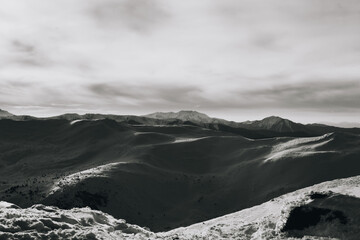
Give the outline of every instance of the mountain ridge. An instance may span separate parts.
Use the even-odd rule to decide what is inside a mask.
[[[278,116],[270,116],[260,120],[240,122],[234,122],[223,119],[217,118],[212,118],[205,114],[194,111],[181,111],[177,112],[158,112],[150,114],[143,116],[158,119],[167,119],[171,118],[180,120],[185,121],[193,121],[198,123],[213,124],[220,124],[236,128],[242,128],[252,130],[268,130],[278,132],[308,132],[310,131],[306,125],[294,122],[288,119],[285,119]]]
[[[0,110],[0,118],[21,121],[33,120],[64,119],[69,121],[82,120],[96,120],[107,119],[114,120],[118,122],[124,122],[131,125],[147,125],[151,126],[158,125],[192,125],[215,130],[221,129],[225,131],[234,132],[238,134],[245,134],[246,137],[251,137],[253,134],[248,135],[248,131],[256,131],[258,137],[265,136],[276,136],[278,135],[273,133],[286,134],[298,134],[299,136],[320,135],[325,133],[339,130],[344,128],[337,126],[333,126],[322,124],[305,124],[297,123],[288,119],[277,116],[270,116],[260,120],[238,122],[226,120],[224,119],[211,117],[206,114],[192,110],[183,110],[176,112],[157,112],[139,116],[135,115],[98,114],[94,113],[89,113],[81,115],[76,113],[68,113],[51,117],[43,117],[39,118],[25,115],[14,115],[4,110]],[[356,130],[360,128],[353,128]],[[260,131],[263,131],[262,135]]]
[[[2,219],[7,219],[2,222],[3,236],[9,239],[40,238],[45,238],[50,235],[57,238],[70,238],[75,235],[80,239],[96,238],[103,239],[163,239],[167,240],[180,239],[188,240],[193,239],[302,239],[339,239],[357,239],[360,231],[358,218],[360,202],[360,176],[345,178],[328,181],[287,193],[255,206],[187,226],[157,233],[143,227],[129,223],[123,219],[116,218],[104,212],[87,208],[77,208],[66,210],[51,206],[37,204],[27,208],[22,208],[9,202],[1,201],[0,206]],[[313,217],[307,224],[313,228],[289,229],[290,223],[295,223],[297,227],[309,217]],[[298,214],[300,209],[304,209],[304,214]],[[326,220],[313,221],[317,217]],[[67,228],[61,231],[61,224]],[[327,216],[327,212],[332,213],[331,217]],[[349,203],[354,210],[348,207]],[[342,219],[346,219],[346,225]],[[330,230],[328,224],[332,224]],[[20,220],[23,224],[19,225]]]

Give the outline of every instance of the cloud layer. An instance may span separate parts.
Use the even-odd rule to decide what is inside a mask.
[[[290,116],[296,120],[304,120],[304,112],[311,113],[320,121],[334,115],[342,121],[352,121],[360,116],[359,102],[360,90],[360,27],[360,3],[355,0],[333,0],[295,1],[223,0],[176,1],[156,0],[80,0],[75,2],[70,0],[45,2],[40,0],[5,1],[0,11],[0,65],[0,106],[13,112],[40,115],[49,115],[67,112],[108,112],[122,114],[143,114],[155,111],[189,109],[204,111],[216,116],[242,120],[261,117],[267,114]]]

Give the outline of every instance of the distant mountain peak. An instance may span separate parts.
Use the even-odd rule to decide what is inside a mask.
[[[13,114],[12,114],[7,111],[0,109],[0,117],[10,117],[15,115]]]
[[[259,121],[272,123],[287,122],[293,122],[287,119],[282,118],[278,116],[270,116],[268,117],[267,117]]]
[[[270,116],[261,120],[253,121],[246,124],[248,124],[252,125],[252,127],[259,129],[265,129],[273,131],[284,132],[289,132],[304,131],[305,126],[304,125],[293,122],[290,120],[286,119],[276,116]]]
[[[197,112],[198,111],[188,110],[182,110],[180,111],[176,114],[181,115],[196,116],[202,116],[200,117],[210,118],[209,116],[203,113]]]
[[[288,120],[283,118],[282,118],[278,116],[273,116],[275,115],[271,116],[270,116],[263,119],[263,120],[270,119],[283,120]]]
[[[182,110],[178,112],[157,112],[150,114],[144,116],[146,117],[158,119],[179,119],[183,121],[187,121],[206,122],[212,122],[213,119],[207,115],[206,114],[191,110]]]
[[[206,115],[206,114],[198,112],[199,111],[191,110],[181,110],[177,113],[191,114],[193,113],[196,114],[201,114]]]

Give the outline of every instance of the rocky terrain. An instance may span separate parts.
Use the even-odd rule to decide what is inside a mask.
[[[177,228],[167,232],[154,233],[145,228],[130,224],[123,220],[116,219],[105,213],[87,208],[74,208],[70,210],[63,210],[52,206],[36,205],[23,209],[13,204],[5,202],[0,202],[0,239],[145,239],[229,239],[323,239],[358,239],[360,232],[360,216],[359,212],[360,202],[360,176],[330,181],[295,191],[281,196],[259,205],[217,218],[202,222],[186,227]]]

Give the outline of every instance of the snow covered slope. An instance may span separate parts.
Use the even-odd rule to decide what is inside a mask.
[[[138,226],[129,224],[122,220],[118,220],[104,213],[86,208],[76,208],[69,210],[62,210],[55,207],[40,205],[35,205],[29,208],[23,209],[6,202],[0,202],[0,239],[129,239],[245,239],[358,239],[360,232],[359,215],[360,199],[360,176],[343,179],[340,179],[322,183],[287,194],[257,206],[207,221],[161,233],[154,233]],[[310,216],[309,220],[302,226],[304,219]],[[300,212],[305,207],[307,211]]]
[[[307,156],[324,153],[335,152],[333,151],[320,151],[316,149],[334,140],[333,133],[329,133],[318,137],[298,138],[293,139],[286,142],[275,145],[265,161],[265,162],[270,161],[274,161],[285,158],[293,158]]]
[[[334,208],[345,208],[350,199],[360,201],[360,176],[329,181],[289,193],[260,205],[204,222],[192,225],[188,227],[175,229],[166,233],[158,234],[158,236],[168,237],[172,236],[176,236],[180,239],[298,239],[289,236],[287,233],[282,231],[289,217],[291,210],[298,206],[310,204],[317,195],[321,197],[331,191],[330,199],[341,195],[349,196],[345,201],[336,206],[331,206]],[[351,237],[347,236],[337,237],[331,236],[335,233],[328,233],[327,237],[323,236],[323,232],[320,228],[319,232],[313,231],[313,236],[309,235],[303,236],[303,239],[359,239],[360,233],[359,222],[351,221],[352,225],[348,226]],[[358,204],[357,208],[351,209],[355,215],[359,215]],[[333,223],[329,223],[329,227],[335,227]]]

